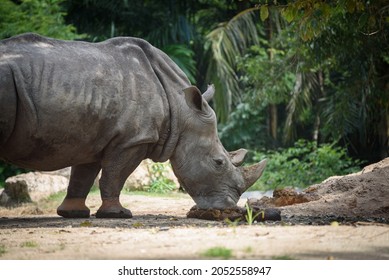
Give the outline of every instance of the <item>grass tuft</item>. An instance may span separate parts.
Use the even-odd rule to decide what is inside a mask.
[[[203,254],[202,252],[202,256],[211,258],[230,259],[232,256],[232,250],[228,248],[224,247],[214,247],[207,249]]]

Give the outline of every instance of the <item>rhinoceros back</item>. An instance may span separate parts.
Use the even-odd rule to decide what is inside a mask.
[[[166,88],[187,85],[187,79],[175,68],[169,67],[156,49],[145,45],[143,40],[131,38],[121,38],[95,44],[83,42],[69,42],[50,39],[32,34],[26,34],[0,42],[0,71],[8,73],[1,81],[1,102],[9,105],[0,105],[8,110],[7,114],[0,113],[1,139],[0,157],[24,167],[47,170],[98,160],[105,148],[114,138],[126,147],[147,143],[157,143],[160,137],[161,130],[169,113],[169,104],[166,94]],[[164,70],[170,78],[160,80]]]

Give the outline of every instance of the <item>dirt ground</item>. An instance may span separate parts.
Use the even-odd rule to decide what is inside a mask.
[[[249,199],[253,206],[264,207],[276,207],[281,210],[281,221],[269,221],[249,225],[245,222],[221,222],[186,218],[186,214],[194,203],[188,195],[175,193],[168,196],[156,196],[126,193],[121,196],[122,205],[131,209],[134,216],[132,219],[97,219],[93,217],[86,219],[65,219],[56,215],[55,210],[64,197],[63,193],[37,203],[11,208],[0,207],[0,259],[188,259],[211,258],[206,252],[215,247],[222,247],[231,251],[230,258],[237,259],[389,259],[389,157],[381,162],[366,167],[359,173],[330,178],[301,192],[286,189],[276,191],[272,197],[256,197]],[[101,202],[97,191],[90,193],[87,201],[92,213],[96,212]],[[243,207],[248,197],[240,200],[238,205]]]
[[[132,210],[134,217],[128,220],[118,219],[66,219],[56,216],[55,209],[61,198],[11,209],[0,208],[0,259],[188,259],[211,258],[203,255],[209,248],[220,247],[231,249],[233,259],[389,259],[389,224],[371,220],[359,221],[341,220],[334,223],[336,217],[330,216],[324,219],[293,219],[293,217],[284,217],[282,222],[268,222],[249,225],[191,219],[186,218],[186,213],[194,204],[190,197],[183,194],[164,197],[125,194],[122,199],[123,204]],[[94,213],[97,209],[100,202],[98,193],[92,193],[88,199],[87,204]],[[242,207],[246,200],[242,199],[239,203]]]

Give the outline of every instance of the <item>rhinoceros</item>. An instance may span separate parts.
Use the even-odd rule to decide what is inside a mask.
[[[99,182],[102,203],[95,216],[99,218],[132,218],[132,212],[121,205],[119,198],[125,180],[146,157],[156,162],[162,162],[170,159],[174,172],[183,188],[187,191],[199,208],[212,208],[223,209],[236,206],[241,194],[260,177],[265,166],[265,161],[246,167],[241,166],[247,151],[243,149],[228,153],[218,138],[216,114],[208,103],[214,94],[214,87],[210,85],[202,95],[197,87],[191,85],[185,74],[167,55],[144,40],[130,37],[117,37],[98,43],[56,40],[29,33],[0,41],[0,158],[21,167],[49,171],[71,166],[71,174],[66,196],[57,210],[58,215],[68,218],[84,218],[90,216],[90,210],[84,203],[98,172],[102,172]]]

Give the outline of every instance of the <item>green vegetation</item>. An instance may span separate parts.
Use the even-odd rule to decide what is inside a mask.
[[[64,18],[67,15],[62,6],[63,0],[24,0],[18,1],[4,0],[0,0],[0,38],[6,38],[18,34],[29,32],[34,32],[54,38],[71,40],[82,37],[76,33],[76,28],[70,24],[66,24]]]
[[[296,1],[256,0],[235,1],[225,0],[150,1],[64,0],[0,0],[0,39],[26,32],[35,32],[52,37],[72,40],[80,38],[89,41],[97,42],[116,36],[134,36],[143,38],[165,51],[183,70],[194,84],[203,90],[211,83],[215,84],[216,92],[212,105],[217,114],[221,139],[227,150],[234,150],[244,147],[254,151],[251,160],[267,157],[269,162],[263,178],[256,187],[266,189],[289,185],[304,187],[332,175],[338,175],[353,171],[365,164],[375,162],[389,155],[389,36],[389,7],[386,0],[367,1],[357,0],[337,0],[333,1],[303,0]],[[160,166],[156,165],[151,192],[165,192],[171,189],[171,182],[165,179]],[[14,167],[0,163],[0,187],[6,177],[23,171]]]
[[[92,227],[93,226],[92,222],[91,222],[87,220],[84,221],[80,223],[80,227]]]
[[[34,241],[26,241],[22,243],[21,242],[20,247],[32,248],[34,248],[38,247],[38,243]]]
[[[273,255],[272,260],[294,260],[296,259],[288,255],[281,255],[279,256],[274,256]]]
[[[203,254],[202,252],[202,256],[210,258],[211,258],[230,259],[232,256],[232,250],[224,247],[214,247],[207,249]]]
[[[3,188],[5,183],[5,181],[8,177],[23,173],[27,171],[27,170],[19,168],[15,166],[8,164],[7,164],[0,162],[0,188]]]
[[[0,256],[1,256],[6,253],[6,250],[4,245],[2,244],[0,244]]]
[[[167,170],[167,168],[165,164],[161,163],[154,163],[150,165],[150,170],[149,170],[151,178],[151,182],[149,187],[148,190],[149,192],[160,193],[164,193],[173,191],[176,187],[174,182],[166,176]]]
[[[49,201],[54,202],[61,202],[64,198],[66,196],[66,192],[64,191],[60,191],[49,195],[45,200],[49,202]]]
[[[246,203],[245,206],[247,213],[245,216],[246,220],[248,224],[249,225],[251,226],[260,213],[254,214],[253,209],[248,205],[250,204]]]
[[[256,161],[264,158],[268,158],[267,166],[261,180],[260,180],[251,188],[265,190],[279,188],[290,186],[298,188],[303,188],[313,184],[318,183],[331,176],[336,175],[342,175],[359,171],[358,165],[360,165],[359,161],[354,160],[347,156],[346,149],[334,146],[336,144],[324,144],[317,146],[316,142],[308,142],[300,139],[293,147],[263,153],[255,151],[253,159]]]

